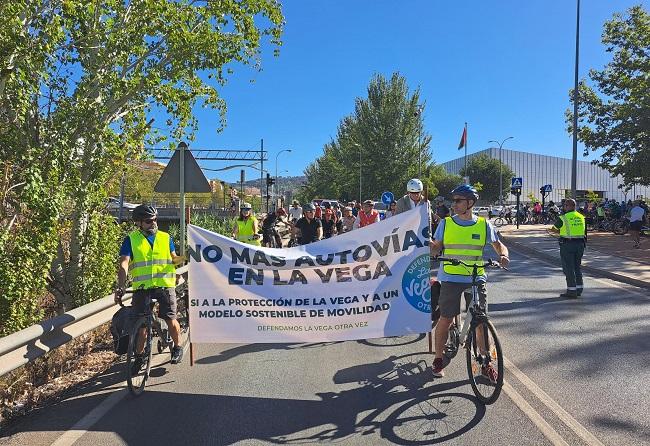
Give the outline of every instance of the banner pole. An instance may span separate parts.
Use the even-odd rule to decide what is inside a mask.
[[[432,211],[429,200],[428,191],[428,185],[425,185],[425,197],[427,209],[427,217],[429,232],[429,242],[430,244],[433,240],[432,226],[431,215]],[[428,341],[429,353],[433,353],[432,343],[432,337],[433,323],[431,328],[428,332]],[[430,258],[429,271],[429,284],[431,285],[432,277],[433,279],[432,273],[433,271],[431,259]],[[433,312],[434,310],[431,305],[430,312],[430,317],[432,321]],[[432,292],[431,288],[429,292]]]

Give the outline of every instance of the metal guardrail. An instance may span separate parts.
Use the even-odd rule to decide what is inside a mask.
[[[0,377],[24,365],[74,339],[110,321],[116,310],[113,293],[96,301],[90,303],[7,336],[0,339]],[[176,269],[176,275],[182,275],[187,272],[188,266]],[[123,302],[128,303],[132,297],[125,296]]]

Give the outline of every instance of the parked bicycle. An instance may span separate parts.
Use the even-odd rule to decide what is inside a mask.
[[[479,267],[493,267],[506,269],[491,259],[480,265],[466,263],[460,260],[437,256],[437,260],[449,262],[456,266],[461,265],[471,270],[472,274],[471,291],[464,293],[467,309],[465,317],[461,327],[459,314],[454,319],[449,330],[449,337],[443,353],[450,360],[455,357],[461,347],[466,349],[466,356],[467,370],[471,386],[477,398],[484,404],[493,404],[498,398],[503,385],[504,365],[502,349],[497,333],[487,314],[487,301],[483,307],[479,298],[477,278]],[[497,376],[494,382],[482,373],[489,364],[496,368]]]
[[[129,390],[135,397],[142,394],[150,374],[153,349],[153,338],[158,337],[157,350],[159,354],[169,347],[170,353],[173,346],[173,342],[169,334],[166,322],[153,313],[155,304],[148,295],[144,304],[145,312],[133,316],[137,318],[132,326],[127,353],[126,368],[127,382]],[[189,326],[188,311],[188,295],[186,283],[178,289],[179,295],[177,299],[177,319],[181,328],[181,336],[188,331]]]

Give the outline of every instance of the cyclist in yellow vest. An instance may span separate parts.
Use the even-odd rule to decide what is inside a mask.
[[[500,263],[504,268],[509,264],[508,249],[499,239],[495,229],[489,221],[472,213],[472,208],[479,198],[476,189],[470,185],[461,185],[451,192],[452,211],[456,214],[440,220],[430,246],[431,255],[435,256],[442,251],[444,257],[459,259],[465,262],[482,264],[483,250],[489,242],[500,257]],[[471,286],[471,271],[461,265],[455,266],[448,262],[442,262],[437,273],[437,279],[441,286],[439,300],[440,317],[435,328],[435,354],[433,364],[433,376],[444,377],[443,349],[448,338],[449,327],[456,315],[460,314],[461,293]],[[485,306],[487,296],[485,284],[486,280],[484,269],[479,268],[477,277],[480,303]],[[491,382],[496,382],[497,372],[491,364],[483,368],[482,372]]]
[[[145,313],[144,303],[147,296],[159,303],[159,316],[166,321],[170,335],[174,343],[172,351],[171,364],[181,363],[183,352],[180,342],[180,326],[176,319],[176,296],[175,292],[176,280],[175,265],[183,263],[184,257],[176,255],[173,241],[169,234],[159,230],[157,226],[157,210],[152,206],[143,204],[136,207],[133,211],[132,217],[138,229],[130,233],[125,239],[120,250],[120,255],[115,298],[116,303],[120,302],[124,293],[127,276],[129,271],[133,280],[132,286],[134,290],[132,301],[133,310],[135,314]],[[143,332],[137,347],[137,353],[143,353],[145,337]],[[137,357],[133,368],[139,368],[138,363]]]
[[[559,233],[560,254],[563,272],[565,275],[567,286],[567,292],[560,294],[560,297],[569,298],[576,298],[581,295],[584,287],[581,269],[581,262],[584,252],[586,244],[586,225],[584,216],[576,211],[576,202],[572,199],[566,199],[564,202],[564,213],[557,218],[555,224],[549,230],[555,234]]]
[[[260,235],[258,234],[259,226],[257,219],[252,215],[251,211],[252,207],[249,203],[244,202],[240,209],[240,215],[235,221],[232,234],[233,238],[242,242],[245,243],[257,246],[261,246]]]

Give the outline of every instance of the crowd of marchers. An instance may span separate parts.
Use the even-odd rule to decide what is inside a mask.
[[[304,245],[359,229],[422,205],[431,205],[423,193],[423,183],[418,179],[410,179],[406,185],[406,193],[400,198],[389,203],[385,211],[378,210],[374,201],[369,199],[362,202],[353,201],[342,204],[334,200],[316,200],[303,204],[294,199],[288,209],[280,207],[274,212],[269,212],[259,220],[254,216],[250,203],[243,203],[240,208],[239,215],[235,220],[232,233],[234,239],[257,246],[276,247],[288,247],[298,245]],[[450,210],[443,197],[439,196],[434,199],[431,215],[433,231],[441,220],[450,215]],[[288,241],[283,240],[278,229],[279,224],[291,229]]]

